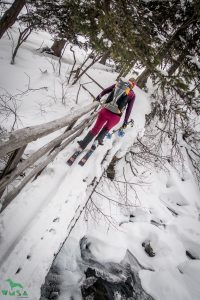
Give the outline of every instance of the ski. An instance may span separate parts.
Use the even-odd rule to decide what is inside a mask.
[[[79,162],[78,164],[81,166],[84,166],[87,161],[93,153],[97,147],[96,145],[92,145],[91,147],[87,152],[82,158]]]
[[[67,163],[70,167],[72,165],[77,158],[82,152],[82,150],[76,150],[72,155],[67,161]]]

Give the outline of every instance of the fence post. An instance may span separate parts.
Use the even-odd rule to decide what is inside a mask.
[[[6,175],[10,173],[13,169],[15,169],[21,158],[27,145],[24,146],[20,148],[15,150],[10,156],[6,165],[6,166],[3,171],[0,175],[0,180]],[[5,188],[4,188],[0,190],[0,199],[3,194],[5,190]]]

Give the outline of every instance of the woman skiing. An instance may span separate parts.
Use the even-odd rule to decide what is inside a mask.
[[[77,142],[83,151],[96,135],[95,141],[99,144],[103,146],[103,140],[110,130],[117,124],[118,124],[125,109],[126,109],[125,118],[123,123],[122,128],[126,128],[128,121],[135,99],[135,93],[133,92],[133,88],[135,85],[135,79],[131,78],[127,80],[121,77],[118,82],[109,87],[105,89],[97,96],[96,100],[99,101],[105,94],[109,94],[106,101],[104,106],[99,113],[98,117],[94,126],[88,133],[83,140]]]

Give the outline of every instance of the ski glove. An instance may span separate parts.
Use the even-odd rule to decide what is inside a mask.
[[[96,101],[100,102],[101,96],[101,94],[100,94],[96,97]]]
[[[127,126],[127,122],[125,120],[122,126],[122,129],[125,129]]]
[[[123,137],[125,135],[125,131],[124,133],[123,129],[119,129],[121,130],[118,130],[118,135],[119,137]]]

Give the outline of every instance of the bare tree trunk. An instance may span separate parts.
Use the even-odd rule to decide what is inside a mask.
[[[76,60],[75,51],[74,51],[72,46],[70,46],[70,50],[73,54],[74,62],[73,61],[73,66],[72,66],[68,80],[68,84],[69,84],[72,74],[74,70],[74,68],[76,64]]]
[[[58,57],[61,57],[62,51],[62,50],[64,47],[66,43],[66,40],[60,39],[62,40],[55,40],[51,48],[51,51],[52,49],[54,55]]]
[[[14,64],[15,62],[15,58],[17,54],[19,48],[22,44],[22,43],[26,41],[28,37],[31,33],[33,29],[30,27],[25,28],[22,32],[19,29],[19,35],[18,39],[17,44],[13,52],[12,58],[11,60],[11,64]]]
[[[26,0],[15,0],[9,9],[5,12],[3,16],[0,20],[0,37],[1,39],[3,35],[9,27],[11,27],[15,22],[19,14],[26,2]]]

